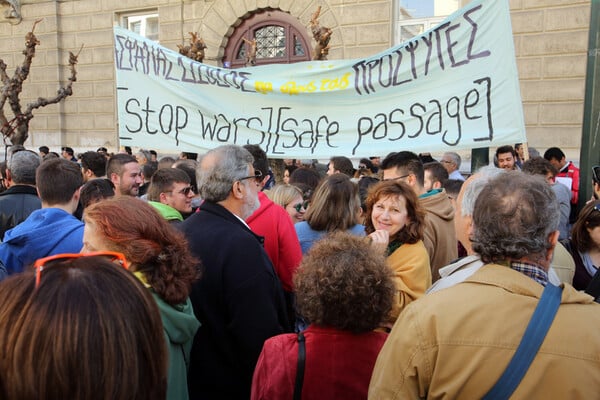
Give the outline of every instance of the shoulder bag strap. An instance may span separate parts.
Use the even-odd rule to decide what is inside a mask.
[[[297,368],[293,399],[296,400],[301,400],[303,384],[305,364],[306,354],[305,344],[305,340],[304,336],[301,331],[298,335],[298,353]]]
[[[520,383],[536,355],[552,323],[560,304],[562,291],[562,287],[558,287],[548,283],[545,288],[517,349],[511,360],[503,373],[497,382],[483,398],[485,400],[492,400],[508,399]]]

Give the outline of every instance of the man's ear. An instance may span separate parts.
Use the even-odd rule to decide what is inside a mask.
[[[161,192],[159,195],[159,202],[165,204],[166,204],[167,198],[167,194],[165,192]]]
[[[418,186],[417,185],[417,179],[415,175],[411,173],[410,173],[407,178],[407,182],[409,186],[414,187]]]
[[[83,173],[84,177],[88,177],[86,178],[91,179],[93,174],[93,172],[89,169],[83,169]]]
[[[470,239],[473,234],[474,230],[473,218],[469,215],[462,217],[465,222],[467,233],[467,237]]]
[[[78,203],[80,198],[80,194],[81,188],[80,186],[74,193],[72,198],[76,204],[77,203]]]
[[[232,186],[232,193],[235,199],[243,199],[244,195],[244,193],[241,187],[244,185],[241,181],[235,181]]]
[[[8,182],[12,182],[12,175],[10,170],[8,168],[5,173],[5,180]]]
[[[269,176],[268,174],[264,176],[260,184],[261,189],[264,188],[270,178],[270,174]]]
[[[546,259],[548,263],[549,264],[550,264],[553,258],[553,256],[554,250],[558,241],[559,235],[559,231],[557,230],[552,232],[551,232],[548,237],[548,242],[550,246],[550,247],[546,252]]]

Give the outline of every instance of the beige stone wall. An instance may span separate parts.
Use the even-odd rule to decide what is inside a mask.
[[[582,131],[589,24],[591,4],[589,0],[511,0],[510,5],[523,104],[529,145],[543,152],[547,147],[556,146],[561,147],[570,159],[578,159]]]
[[[76,52],[84,46],[79,56],[78,79],[74,86],[74,95],[64,102],[37,110],[31,124],[29,146],[49,145],[54,151],[64,144],[82,150],[104,146],[116,151],[117,129],[112,41],[112,27],[122,13],[140,10],[157,9],[159,14],[161,44],[173,49],[186,40],[190,31],[198,31],[208,44],[206,62],[216,65],[222,56],[229,36],[245,14],[258,8],[273,7],[289,12],[307,27],[311,15],[318,5],[322,5],[321,24],[333,28],[330,59],[365,57],[388,48],[392,40],[393,11],[392,0],[96,0],[21,0],[23,21],[15,26],[0,19],[0,57],[8,64],[10,73],[21,62],[24,37],[37,18],[44,18],[35,31],[41,42],[22,96],[24,104],[40,96],[52,96],[68,75],[67,63],[68,51]],[[578,158],[583,114],[584,87],[590,6],[590,0],[510,0],[515,45],[529,144],[541,150],[556,144],[565,149],[570,158]]]
[[[69,51],[77,52],[84,45],[79,58],[77,81],[74,86],[74,94],[64,102],[38,110],[30,125],[29,146],[49,145],[54,151],[67,144],[79,151],[105,146],[114,151],[117,147],[117,127],[112,40],[112,26],[124,12],[158,9],[161,44],[172,49],[188,39],[188,32],[197,31],[206,40],[208,47],[205,62],[216,65],[222,56],[229,37],[244,15],[258,8],[279,8],[298,18],[302,24],[308,26],[311,14],[322,5],[320,23],[333,29],[330,59],[363,57],[383,50],[391,43],[392,9],[391,0],[358,1],[354,0],[272,0],[63,0],[59,1],[22,0],[22,23],[15,25],[0,21],[0,58],[4,59],[11,72],[21,60],[20,53],[23,48],[24,37],[36,19],[44,18],[35,31],[41,42],[22,96],[24,104],[40,96],[52,96],[68,75],[67,61]]]

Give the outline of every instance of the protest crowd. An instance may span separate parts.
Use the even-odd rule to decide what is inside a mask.
[[[78,154],[66,146],[57,154],[44,145],[36,151],[19,146],[10,148],[0,170],[0,399],[475,399],[479,398],[558,399],[597,399],[600,382],[600,229],[600,166],[593,167],[591,182],[579,181],[579,169],[556,147],[527,155],[520,144],[497,147],[492,164],[463,175],[460,154],[446,151],[439,159],[405,150],[360,159],[357,165],[343,154],[332,156],[326,165],[315,160],[285,159],[279,172],[259,145],[222,145],[202,154],[183,152],[177,157],[159,157],[156,151],[126,148],[114,154],[103,148]],[[592,185],[594,196],[579,210],[579,188]]]

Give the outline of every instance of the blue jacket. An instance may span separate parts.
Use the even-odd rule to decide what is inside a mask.
[[[26,220],[5,233],[4,242],[0,244],[0,260],[5,266],[9,275],[20,272],[39,258],[62,253],[79,253],[83,245],[83,234],[84,224],[66,211],[56,208],[44,208],[32,212]]]
[[[316,241],[322,238],[330,232],[326,231],[317,231],[311,228],[307,221],[302,221],[295,224],[294,225],[299,241],[301,246],[302,254],[306,254]],[[347,234],[348,233],[359,236],[365,236],[364,224],[357,224],[347,230]]]

